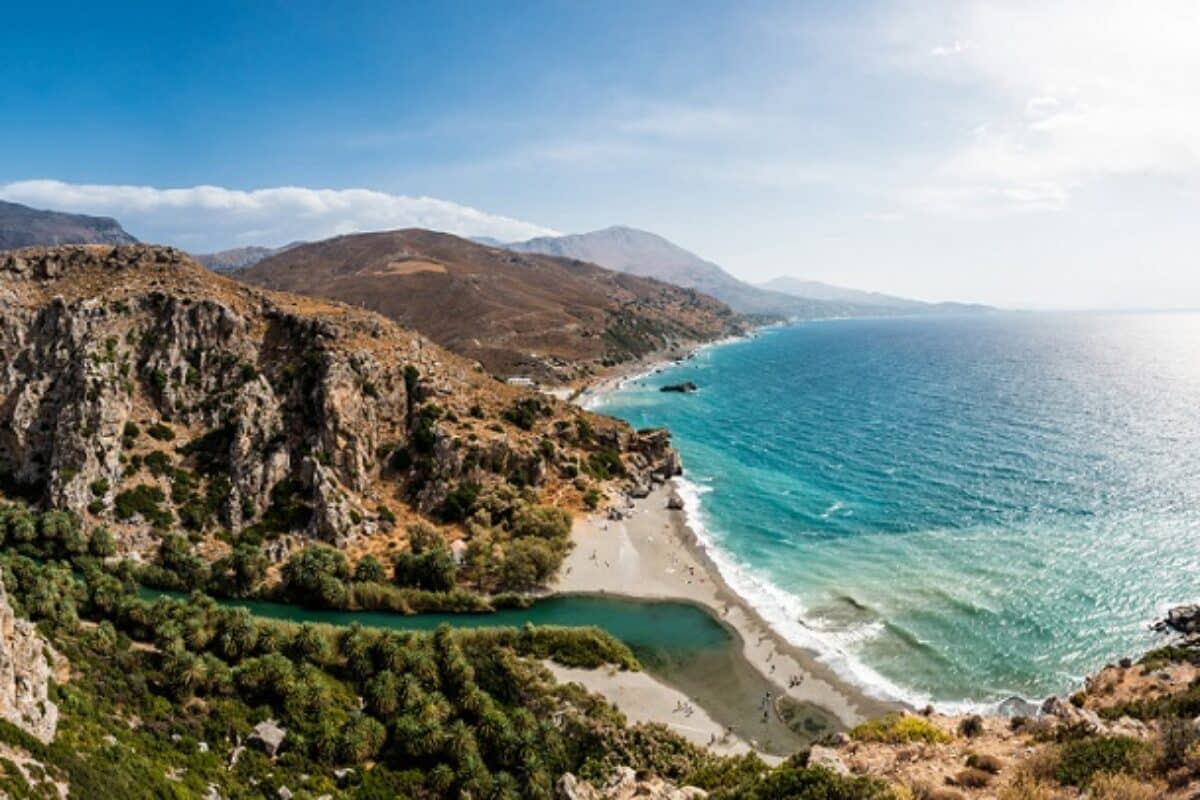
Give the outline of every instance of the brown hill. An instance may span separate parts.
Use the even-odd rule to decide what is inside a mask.
[[[661,480],[679,468],[663,434],[635,434],[625,425],[523,389],[499,383],[468,362],[382,317],[334,302],[262,291],[213,274],[174,248],[93,245],[11,251],[0,256],[0,493],[73,513],[88,524],[110,526],[123,553],[151,558],[167,533],[186,532],[206,556],[220,556],[232,541],[279,541],[275,554],[311,537],[362,552],[396,545],[404,519],[459,523],[482,502],[491,508],[488,537],[515,505],[543,502],[569,508],[596,504],[608,489]]]
[[[12,249],[44,245],[77,244],[135,244],[137,240],[125,231],[117,221],[111,218],[36,209],[16,203],[0,201],[0,250]]]
[[[481,362],[489,371],[502,376],[524,375],[551,382],[565,381],[604,366],[642,356],[655,350],[715,339],[740,331],[740,321],[724,304],[706,295],[647,278],[615,272],[581,261],[534,254],[515,253],[433,231],[411,230],[349,235],[297,247],[238,272],[238,278],[263,287],[335,299],[376,311],[421,332],[448,349]]]

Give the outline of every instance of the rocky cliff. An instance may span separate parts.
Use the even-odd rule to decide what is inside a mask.
[[[62,668],[64,661],[28,620],[17,618],[9,602],[4,585],[0,580],[0,718],[10,722],[43,742],[50,742],[56,734],[58,721],[58,710],[48,695],[53,663]]]
[[[613,486],[635,489],[679,471],[677,457],[662,433],[635,434],[627,426],[490,378],[477,363],[461,359],[381,317],[334,303],[256,290],[211,274],[178,250],[147,246],[78,246],[14,251],[0,256],[0,472],[4,491],[112,527],[124,551],[134,553],[153,545],[157,534],[179,528],[200,536],[257,525],[270,534],[293,532],[339,544],[389,531],[397,514],[432,515],[456,487],[516,483],[570,507]]]

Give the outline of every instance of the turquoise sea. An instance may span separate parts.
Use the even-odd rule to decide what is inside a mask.
[[[1147,625],[1170,604],[1200,599],[1200,314],[999,314],[825,321],[766,330],[754,338],[703,349],[692,360],[635,380],[593,402],[593,407],[641,426],[668,426],[683,456],[688,512],[727,577],[788,639],[817,651],[844,675],[880,694],[950,707],[995,705],[1013,697],[1033,699],[1070,690],[1091,670],[1154,644]],[[700,385],[695,394],[661,393],[660,385],[687,380]]]

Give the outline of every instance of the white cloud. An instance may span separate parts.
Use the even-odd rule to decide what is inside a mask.
[[[147,186],[67,183],[55,180],[31,180],[0,184],[0,198],[43,208],[116,217],[129,230],[143,240],[172,244],[198,252],[248,244],[277,245],[296,240],[315,240],[346,233],[412,227],[422,227],[465,236],[488,236],[503,240],[516,240],[557,233],[551,229],[435,198],[395,195],[367,189],[315,189],[300,187],[277,187],[247,191],[211,186],[165,189]]]
[[[937,5],[905,5],[891,21],[890,37],[901,44],[902,62],[928,76],[973,90],[972,99],[984,110],[975,130],[935,169],[928,184],[913,194],[920,197],[956,195],[969,209],[1052,210],[1064,208],[1073,196],[1100,180],[1172,177],[1200,183],[1200,32],[1200,5],[1191,0],[1041,0],[1037,1],[959,0]],[[954,42],[930,49],[929,42]]]

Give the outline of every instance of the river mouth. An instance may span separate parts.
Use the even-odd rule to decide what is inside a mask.
[[[315,609],[276,602],[234,599],[216,600],[220,605],[244,608],[257,617],[297,623],[307,622],[343,626],[354,624],[391,630],[432,631],[444,624],[454,628],[521,627],[525,625],[577,627],[596,626],[629,645],[647,673],[686,694],[709,715],[763,752],[786,757],[826,734],[840,728],[835,718],[815,705],[775,698],[779,691],[743,658],[741,637],[706,610],[692,603],[589,595],[555,595],[537,601],[527,608],[509,608],[481,614],[439,613],[404,615],[386,612]],[[142,590],[146,597],[178,595],[154,590]],[[769,692],[773,702],[763,703]]]

